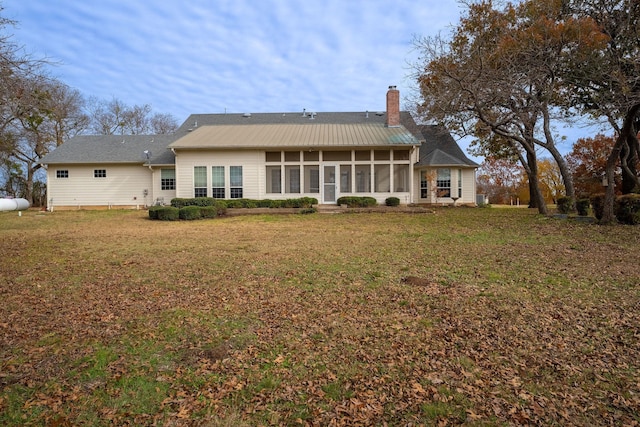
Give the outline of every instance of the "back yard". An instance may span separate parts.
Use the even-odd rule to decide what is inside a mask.
[[[149,221],[145,211],[27,212],[20,218],[15,212],[0,213],[0,425],[193,425],[212,426],[273,425],[508,425],[515,424],[570,425],[633,425],[640,422],[640,227],[609,227],[544,218],[527,209],[481,209],[449,208],[430,214],[360,214],[266,215],[183,222]]]

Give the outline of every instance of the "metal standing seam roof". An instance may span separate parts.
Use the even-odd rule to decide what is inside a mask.
[[[419,145],[420,141],[404,127],[387,127],[379,123],[331,124],[254,124],[242,126],[234,125],[209,125],[201,126],[179,139],[170,144],[168,148],[181,149],[223,149],[285,147],[334,147]]]

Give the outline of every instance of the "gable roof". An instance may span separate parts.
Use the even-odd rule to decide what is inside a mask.
[[[40,160],[40,164],[76,164],[99,163],[120,163],[162,165],[171,165],[175,163],[175,155],[166,146],[175,139],[175,135],[80,135],[70,139],[45,156]],[[149,159],[144,151],[150,151]]]
[[[210,148],[225,149],[239,148],[292,147],[357,147],[386,146],[420,145],[420,141],[403,127],[387,127],[383,124],[374,122],[366,123],[336,124],[320,123],[314,122],[301,124],[261,124],[239,125],[209,125],[201,126],[170,144],[169,148],[196,149]]]
[[[448,131],[441,126],[435,125],[422,125],[418,127],[425,140],[420,149],[420,158],[416,165],[421,166],[449,166],[480,167],[477,163],[471,160],[467,157]]]

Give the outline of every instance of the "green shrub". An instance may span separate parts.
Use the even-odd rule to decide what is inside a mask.
[[[150,220],[151,219],[156,220],[158,219],[158,211],[163,208],[165,208],[162,206],[151,206],[148,211]]]
[[[171,206],[178,208],[182,208],[188,206],[212,206],[216,203],[216,199],[208,197],[199,197],[197,198],[175,198],[171,200]]]
[[[338,198],[337,203],[339,205],[346,205],[349,207],[363,207],[376,206],[377,202],[375,198],[366,196],[365,197],[347,196],[342,197]]]
[[[590,206],[590,202],[589,199],[578,199],[576,203],[576,209],[578,213],[578,215],[583,216],[587,216],[588,214],[588,210]]]
[[[615,214],[618,221],[624,224],[629,224],[631,225],[640,224],[640,194],[625,194],[627,195],[617,196],[615,203]]]
[[[179,209],[179,218],[183,220],[193,220],[202,218],[201,207],[199,206],[186,206]]]
[[[568,214],[572,209],[573,202],[573,198],[564,196],[563,197],[559,197],[557,201],[557,209],[559,213],[564,214]]]
[[[385,205],[388,206],[394,207],[399,206],[400,202],[400,199],[396,197],[388,197],[385,201]]]
[[[317,212],[317,209],[313,207],[308,207],[310,208],[303,208],[298,212],[301,214],[312,214]]]
[[[596,219],[601,220],[603,216],[604,212],[604,204],[605,194],[601,193],[590,197],[590,202]]]
[[[214,204],[214,208],[215,207],[217,212],[217,216],[221,216],[226,214],[227,209],[227,205],[225,201],[223,200],[216,200]]]
[[[218,211],[217,207],[213,206],[205,206],[200,208],[200,213],[202,218],[214,218],[218,216]]]
[[[171,206],[159,207],[161,208],[156,210],[157,220],[173,221],[179,219],[179,209],[175,207]]]

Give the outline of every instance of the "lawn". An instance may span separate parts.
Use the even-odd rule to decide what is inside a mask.
[[[450,208],[427,214],[385,213],[244,216],[185,222],[149,221],[145,211],[91,211],[0,213],[0,425],[167,425],[232,426],[273,425],[633,425],[640,422],[640,227],[597,225],[542,217],[527,209],[484,209]]]

